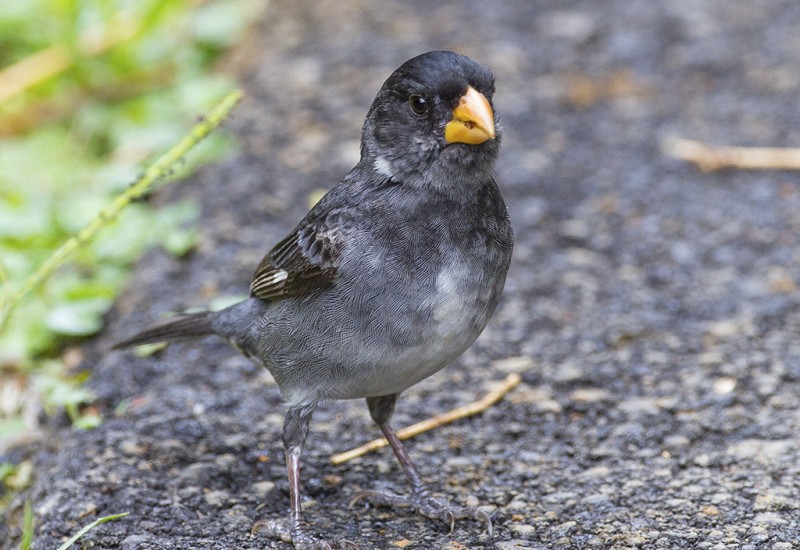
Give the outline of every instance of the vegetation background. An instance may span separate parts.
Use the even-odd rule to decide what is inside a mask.
[[[102,329],[104,316],[125,284],[130,265],[148,248],[158,244],[179,257],[190,252],[196,243],[192,223],[199,215],[195,201],[185,200],[158,208],[146,200],[131,205],[92,242],[76,251],[70,261],[33,294],[23,297],[17,295],[27,279],[60,245],[94,219],[99,211],[136,179],[145,165],[171,147],[204,111],[235,85],[217,70],[228,48],[235,43],[258,14],[258,3],[246,0],[88,0],[33,0],[0,3],[0,452],[33,437],[43,414],[65,410],[76,429],[94,428],[101,420],[92,406],[93,393],[84,387],[85,374],[74,370],[83,358],[78,343]],[[218,132],[190,153],[169,178],[177,180],[236,147],[231,136]],[[0,463],[0,517],[12,492],[25,486],[30,478],[30,464]]]

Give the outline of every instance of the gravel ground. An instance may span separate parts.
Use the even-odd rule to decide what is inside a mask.
[[[243,293],[258,259],[305,213],[310,192],[336,182],[356,160],[359,131],[367,107],[384,78],[406,58],[430,49],[457,49],[491,66],[497,77],[496,103],[507,131],[498,171],[519,239],[504,299],[486,333],[456,364],[407,392],[398,409],[396,425],[405,425],[477,398],[509,372],[521,372],[524,382],[497,406],[477,417],[420,436],[409,445],[412,455],[436,488],[457,503],[482,504],[495,515],[496,535],[491,541],[476,522],[459,522],[454,532],[408,513],[345,506],[357,489],[386,485],[402,489],[402,476],[388,450],[332,467],[328,456],[377,436],[362,402],[328,403],[316,414],[304,461],[306,504],[313,531],[349,537],[363,548],[795,548],[800,537],[800,341],[798,216],[800,197],[797,173],[729,171],[705,174],[661,154],[660,141],[675,134],[721,144],[800,146],[800,4],[795,0],[690,0],[518,1],[439,3],[435,2],[272,1],[264,22],[228,63],[241,77],[249,97],[227,127],[243,141],[243,153],[158,196],[161,202],[196,196],[204,210],[202,243],[189,259],[179,260],[155,250],[138,266],[103,335],[83,350],[106,421],[95,431],[76,433],[59,424],[35,452],[36,480],[27,496],[35,504],[37,549],[53,549],[81,526],[106,513],[131,512],[127,518],[98,527],[83,542],[85,548],[164,549],[285,548],[252,529],[258,520],[284,517],[289,502],[279,438],[283,410],[277,389],[267,374],[214,339],[174,346],[146,359],[127,353],[104,354],[110,343],[166,312],[204,305],[216,295]],[[0,530],[0,549],[17,548],[22,497]]]

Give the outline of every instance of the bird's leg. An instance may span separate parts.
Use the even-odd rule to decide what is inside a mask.
[[[433,519],[443,519],[453,531],[455,519],[472,518],[485,522],[488,533],[492,535],[492,524],[489,515],[484,511],[474,508],[453,506],[448,503],[431,496],[429,489],[414,466],[404,446],[395,432],[389,424],[389,420],[393,414],[398,394],[394,394],[386,396],[371,397],[366,400],[373,421],[378,425],[393,451],[411,487],[411,496],[403,496],[381,491],[364,491],[358,494],[353,502],[365,499],[376,505],[411,507],[415,508],[420,514]]]
[[[303,517],[300,493],[300,460],[304,443],[309,430],[309,425],[315,405],[295,408],[290,409],[285,416],[282,436],[286,460],[291,505],[290,528],[290,534],[292,542],[295,548],[303,550],[331,550],[337,548],[356,548],[354,544],[345,540],[324,541],[312,536],[309,532]]]

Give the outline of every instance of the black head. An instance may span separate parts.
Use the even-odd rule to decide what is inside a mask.
[[[408,184],[436,185],[441,181],[464,183],[470,181],[485,181],[490,175],[499,150],[500,130],[493,113],[494,78],[489,70],[467,57],[448,51],[433,51],[415,57],[406,62],[388,78],[375,98],[364,125],[361,144],[362,165],[370,167],[383,177],[389,177]]]

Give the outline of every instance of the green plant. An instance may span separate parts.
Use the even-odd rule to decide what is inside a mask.
[[[92,399],[61,355],[66,347],[100,330],[103,316],[124,284],[130,264],[146,249],[158,243],[179,256],[192,249],[195,236],[190,224],[198,215],[195,203],[183,202],[155,210],[142,201],[131,205],[112,223],[104,223],[102,234],[73,248],[70,261],[23,301],[32,273],[39,272],[59,246],[92,221],[135,178],[143,163],[179,140],[187,123],[232,86],[228,78],[210,72],[212,64],[235,41],[254,17],[257,4],[249,0],[217,0],[190,2],[183,0],[32,0],[25,2],[0,2],[0,68],[0,164],[0,309],[15,308],[15,315],[0,323],[0,443],[31,428],[23,409],[40,398],[46,410],[65,408],[76,427],[91,427],[98,417],[85,414],[84,405]],[[217,134],[186,159],[182,156],[159,178],[178,178],[232,149],[229,136]]]

